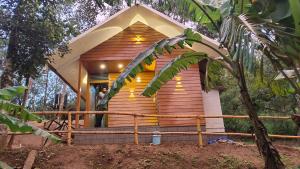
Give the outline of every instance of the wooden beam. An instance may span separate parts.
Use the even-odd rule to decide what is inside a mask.
[[[78,75],[78,79],[77,94],[76,107],[76,111],[80,111],[81,95],[81,82],[82,64],[80,60],[79,62]],[[78,128],[79,126],[79,114],[76,114],[75,117],[75,127]]]
[[[109,83],[109,80],[89,80],[90,83]]]
[[[86,94],[86,111],[90,111],[90,103],[91,105],[90,98],[90,89],[89,76],[87,75],[88,76],[87,79]],[[89,114],[84,114],[84,127],[89,127]]]

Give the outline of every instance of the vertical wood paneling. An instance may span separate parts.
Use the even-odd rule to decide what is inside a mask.
[[[137,80],[130,83],[123,87],[117,95],[113,97],[109,103],[109,111],[118,112],[136,113],[147,114],[156,114],[157,112],[156,106],[154,98],[148,98],[139,95],[148,83],[154,76],[154,72],[145,72],[139,74],[140,82]],[[113,115],[109,115],[108,120],[108,127],[127,126],[133,126],[133,116]],[[149,117],[139,117],[138,122],[139,126],[157,125],[157,118]],[[119,74],[115,73],[109,73],[109,85],[111,86],[112,82],[117,78]]]

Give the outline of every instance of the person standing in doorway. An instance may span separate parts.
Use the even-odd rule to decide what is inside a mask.
[[[97,105],[96,110],[99,111],[104,111],[104,109],[99,106],[101,101],[103,98],[107,90],[106,88],[103,88],[99,93],[97,97]],[[103,114],[96,114],[96,118],[95,127],[101,127],[103,116]]]

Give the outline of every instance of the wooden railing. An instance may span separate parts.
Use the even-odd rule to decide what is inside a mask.
[[[203,135],[221,135],[234,136],[253,137],[255,134],[245,133],[241,133],[219,132],[205,132],[201,130],[201,119],[214,118],[220,118],[227,119],[225,118],[244,119],[248,119],[249,117],[244,115],[240,116],[226,115],[215,116],[199,115],[170,115],[148,114],[133,113],[102,111],[62,111],[58,112],[50,111],[44,112],[34,112],[34,114],[43,115],[49,115],[51,114],[60,115],[64,114],[68,116],[68,127],[67,131],[48,131],[51,133],[67,133],[67,144],[71,146],[72,140],[72,134],[130,134],[134,134],[134,144],[139,144],[139,140],[138,135],[151,135],[155,133],[151,132],[139,132],[138,129],[139,125],[138,124],[138,117],[148,117],[171,118],[191,118],[195,119],[196,125],[198,130],[194,132],[191,131],[181,132],[160,132],[159,135],[198,135],[198,145],[203,148]],[[81,131],[72,129],[72,115],[78,115],[83,113],[84,115],[91,114],[98,114],[121,115],[128,115],[133,116],[133,121],[134,131],[97,131],[93,130],[89,131]],[[291,119],[291,117],[285,116],[259,116],[260,119],[271,119],[284,120]],[[296,139],[300,139],[300,136],[284,135],[278,135],[270,134],[269,137],[274,138]],[[9,132],[8,135],[21,134],[32,134],[30,133],[17,133]]]

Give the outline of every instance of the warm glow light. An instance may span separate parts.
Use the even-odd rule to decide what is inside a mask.
[[[175,91],[184,91],[181,80],[182,80],[182,77],[178,76],[175,77],[176,82],[176,86]]]
[[[140,83],[141,82],[141,78],[139,77],[137,77],[136,82]]]
[[[130,92],[129,98],[132,98],[130,99],[135,98],[134,92],[134,88],[130,88],[129,92]]]
[[[144,39],[144,37],[143,39],[141,35],[136,35],[136,38],[135,36],[134,40],[136,44],[141,44],[141,43]]]
[[[181,77],[179,76],[177,76],[175,77],[176,81],[181,81]]]
[[[103,69],[101,70],[106,69],[106,65],[105,64],[101,64],[100,67],[100,69]]]
[[[87,75],[85,75],[83,79],[83,84],[87,84]]]
[[[118,64],[118,68],[121,69],[125,66],[122,64]]]
[[[142,41],[141,35],[136,35],[136,40],[135,38],[136,42],[138,42]]]

